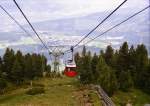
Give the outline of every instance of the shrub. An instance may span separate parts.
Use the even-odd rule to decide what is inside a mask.
[[[34,87],[30,89],[26,92],[26,94],[31,95],[33,95],[45,93],[45,89],[42,87]]]
[[[33,86],[36,87],[45,87],[45,85],[43,84],[37,83],[33,83]]]

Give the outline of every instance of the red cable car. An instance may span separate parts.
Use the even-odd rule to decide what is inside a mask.
[[[75,77],[77,74],[76,69],[76,65],[74,61],[73,54],[73,48],[75,47],[71,47],[71,49],[70,49],[72,53],[72,59],[68,61],[67,62],[66,66],[65,67],[64,74],[69,77]]]
[[[75,77],[77,75],[76,68],[76,64],[72,62],[73,63],[66,64],[65,71],[64,69],[64,74],[69,77]]]

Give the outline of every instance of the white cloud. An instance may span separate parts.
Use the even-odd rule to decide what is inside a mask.
[[[100,12],[113,9],[117,6],[122,2],[125,0],[21,0],[16,0],[19,4],[31,22],[36,22],[48,20],[53,20],[65,18],[78,17],[91,14],[93,13]],[[79,41],[82,37],[73,35],[70,37],[63,35],[55,35],[49,36],[43,35],[42,37],[47,43],[56,41],[56,45],[57,43],[61,44],[72,45]],[[14,4],[12,0],[0,0],[0,4],[4,6],[22,25],[27,23],[26,22],[23,17]],[[6,14],[5,16],[4,13],[0,8],[0,14],[4,15],[0,15],[0,32],[9,32],[15,30],[19,29],[18,28],[16,24],[10,20]],[[41,42],[34,42],[31,38],[25,37],[27,38],[21,37],[18,41],[11,43],[8,41],[4,41],[0,43],[0,48],[4,48],[10,46],[14,46],[26,44],[25,45],[35,44]],[[128,2],[122,7],[125,8],[134,8],[136,7],[141,8],[147,5],[148,4],[148,0],[128,0]],[[79,22],[74,23],[77,24],[81,24],[79,29],[83,30],[80,28],[88,28],[95,25],[95,21],[88,21],[86,20],[81,23]],[[107,37],[103,39],[103,38],[100,40],[106,40],[111,41],[111,43],[115,45],[119,44],[120,43],[116,40],[120,40],[125,39],[122,36],[118,37]],[[102,46],[104,47],[108,44],[102,41],[100,45],[99,42],[101,41],[96,40],[89,44],[89,46],[94,46],[92,45],[98,46]],[[85,27],[86,24],[85,24],[83,24],[87,22],[92,24],[90,26]],[[124,31],[128,30],[129,26],[128,28],[124,29]],[[86,39],[84,43],[88,40],[90,39]],[[105,29],[104,27],[102,30]]]
[[[111,10],[118,6],[120,3],[124,1],[125,0],[43,0],[26,0],[22,1],[16,0],[23,10],[24,12],[32,23],[46,20],[54,20],[63,18],[78,17],[84,16],[90,14],[98,12],[106,11],[107,10]],[[1,0],[0,2],[21,24],[26,24],[26,22],[23,17],[19,11],[16,7],[12,0]],[[1,28],[0,31],[8,29],[7,31],[12,30],[13,27],[16,31],[16,25],[10,21],[10,20],[7,15],[1,15],[0,18],[1,21],[2,19],[2,22],[0,26],[4,26],[4,28]],[[144,0],[129,0],[128,2],[124,4],[123,8],[132,7],[142,7],[148,4],[148,0],[142,1]],[[2,14],[6,14],[1,10],[0,8],[0,13]]]
[[[118,6],[120,3],[124,1],[125,0],[43,0],[27,0],[21,1],[17,0],[18,4],[20,4],[20,5],[31,21],[34,22],[46,20],[54,20],[60,18],[79,17],[77,16],[87,15],[93,13],[109,10],[111,10]],[[12,1],[13,0],[1,0],[2,4],[15,16],[21,21],[24,22],[22,17],[20,13],[17,9]],[[123,8],[130,7],[142,6],[146,4],[146,1],[140,0],[129,0],[123,7]]]
[[[100,38],[102,40],[108,40],[106,41],[111,40],[123,40],[124,38],[124,36],[108,36]]]
[[[122,43],[122,41],[116,41],[118,40],[114,41],[107,41],[109,42],[104,41],[100,41],[96,40],[97,41],[93,41],[87,44],[89,46],[94,46],[98,48],[103,48],[104,49],[109,45],[116,46]]]
[[[21,37],[20,39],[15,42],[12,42],[8,40],[2,41],[0,41],[0,49],[3,49],[7,47],[17,46],[26,45],[39,44],[39,43],[34,41],[34,40],[29,37]]]
[[[46,45],[50,46],[63,45],[71,46],[76,44],[79,40],[82,40],[80,39],[84,37],[80,36],[75,36],[77,35],[69,36],[61,34],[57,35],[44,35],[44,34],[40,36],[42,39],[46,44]],[[19,37],[21,38],[14,42],[8,41],[10,40],[0,41],[0,49],[3,49],[7,47],[17,46],[26,45],[41,44],[41,43],[38,39],[37,41],[37,37],[35,35],[32,40],[30,37]],[[88,46],[94,46],[102,48],[103,46],[103,48],[110,44],[111,43],[101,40],[95,40],[88,44]],[[82,45],[91,39],[88,38],[84,40],[80,45]],[[62,50],[64,50],[68,49],[68,47],[67,47]],[[54,45],[51,45],[52,44]],[[99,46],[100,45],[102,46]]]

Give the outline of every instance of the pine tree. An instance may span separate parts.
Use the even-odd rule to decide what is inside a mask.
[[[25,79],[31,80],[34,79],[35,76],[34,75],[32,64],[32,59],[30,54],[26,54],[25,57],[25,61],[24,66],[25,66],[24,70],[25,74]]]
[[[136,54],[135,59],[136,59],[135,63],[136,61],[135,65],[136,63],[136,85],[141,88],[144,86],[143,83],[144,85],[143,80],[143,73],[145,76],[146,70],[146,66],[148,66],[148,53],[146,47],[142,44],[140,45],[138,45],[136,50]]]
[[[13,65],[12,70],[12,75],[13,81],[17,84],[21,84],[22,80],[23,81],[22,77],[23,79],[22,72],[22,68],[18,60],[19,59],[16,59]]]
[[[43,68],[44,64],[43,58],[39,55],[37,55],[36,60],[35,64],[36,62],[36,66],[37,70],[36,68],[37,76],[40,77],[41,77],[44,70]]]
[[[48,65],[49,68],[47,68],[47,60],[43,54],[41,57],[40,55],[42,67],[42,71],[47,71],[51,71],[51,66]],[[49,70],[47,70],[47,69],[48,69]]]
[[[87,64],[87,70],[88,82],[91,83],[94,78],[91,67],[91,63],[92,59],[91,53],[92,52],[88,51],[86,58],[87,56],[87,62],[86,60]]]
[[[103,50],[100,50],[100,54],[104,59],[105,57],[105,55]]]
[[[148,65],[148,52],[145,46],[142,44],[143,45],[138,45],[136,51],[136,65],[137,69],[141,69],[140,70],[146,66]]]
[[[97,83],[101,85],[104,90],[111,96],[114,92],[115,91],[117,90],[117,80],[115,75],[115,71],[108,66],[105,62],[102,56],[100,56],[97,66],[96,70],[98,70],[96,71],[100,73],[97,75],[99,75],[97,79]]]
[[[127,42],[124,42],[122,46],[120,47],[118,61],[118,67],[120,71],[123,70],[125,71],[128,70],[129,67],[128,62],[129,54],[128,56],[129,49],[128,51],[128,46]]]
[[[5,53],[3,57],[4,66],[4,70],[3,70],[5,73],[8,79],[11,80],[11,70],[13,66],[14,61],[15,59],[14,52],[11,48],[11,50],[8,48],[7,48]]]
[[[129,60],[128,61],[129,65],[129,69],[135,70],[135,57],[136,55],[135,54],[136,52],[133,45],[132,45],[130,49],[129,50]]]
[[[25,60],[23,55],[21,51],[18,50],[15,56],[15,58],[18,62],[20,67],[20,70],[22,74],[19,76],[22,77],[22,81],[24,77],[24,72],[25,74],[24,69],[24,64]]]
[[[141,79],[137,81],[140,82],[140,85],[137,86],[147,93],[149,93],[150,94],[149,88],[150,90],[150,65],[148,65],[145,69],[144,71],[140,72],[140,76],[143,76],[139,78]]]
[[[78,52],[75,54],[75,61],[77,68],[76,68],[78,73],[80,73],[81,69],[82,65],[81,67],[81,60],[82,62],[81,57]]]
[[[131,76],[130,71],[122,71],[120,74],[119,79],[118,77],[119,89],[121,89],[123,91],[127,91],[131,88],[133,87],[133,81]]]
[[[118,60],[119,54],[117,50],[116,50],[112,59],[112,68],[116,70],[119,69],[118,64],[118,62],[117,64]]]
[[[24,65],[24,57],[21,51],[18,50],[15,56],[15,57],[19,62],[23,69]]]
[[[146,68],[145,71],[140,74],[143,76],[141,80],[142,83],[143,81],[143,85],[142,88],[145,92],[150,94],[150,89],[149,91],[150,87],[150,62],[149,60],[149,64]]]
[[[135,66],[136,60],[136,52],[133,45],[132,45],[130,49],[129,50],[129,56],[128,60],[129,70],[131,71],[131,75],[134,82],[136,82],[136,64]]]
[[[91,83],[92,79],[92,75],[91,66],[91,56],[89,52],[88,55],[83,56],[82,59],[81,67],[80,74],[80,79],[82,83],[86,84]],[[83,50],[85,50],[84,48]]]
[[[86,56],[86,48],[87,47],[83,46],[82,55],[82,57]]]
[[[113,60],[114,52],[113,48],[109,45],[110,46],[107,46],[104,56],[105,60],[107,64],[107,65],[112,66],[113,66]]]
[[[106,64],[104,58],[100,55],[96,68],[97,71],[100,72],[103,70],[103,66],[107,65]]]
[[[124,42],[122,46],[120,48],[118,56],[118,62],[117,60],[118,67],[116,68],[118,68],[116,72],[116,75],[118,79],[119,87],[121,90],[126,91],[130,88],[133,87],[133,79],[131,75],[132,74],[134,74],[130,72],[132,72],[131,66],[130,59],[132,59],[130,55],[134,55],[132,54],[133,50],[133,47],[130,48],[130,51],[129,51],[127,42]]]
[[[77,64],[80,65],[80,69],[78,69],[80,77],[80,79],[81,83],[86,84],[87,84],[91,83],[92,79],[93,75],[92,77],[91,64],[91,53],[90,52],[86,53],[86,49],[84,45],[82,53],[82,58],[80,59],[81,63]]]
[[[0,79],[2,75],[2,71],[3,73],[2,69],[3,71],[2,66],[3,65],[1,55],[0,58]]]
[[[31,55],[32,63],[32,71],[36,77],[42,76],[42,73],[39,72],[41,72],[41,68],[38,68],[42,66],[41,65],[39,62],[37,54],[33,54]],[[39,66],[38,67],[38,65],[39,65]]]
[[[78,62],[81,57],[80,56],[78,51],[77,54],[76,52],[74,58],[75,56],[75,62],[78,63]]]
[[[97,53],[95,53],[91,61],[91,69],[93,76],[93,83],[95,83],[97,81],[98,75],[99,74],[96,69],[96,68],[98,61],[98,56],[95,54]]]

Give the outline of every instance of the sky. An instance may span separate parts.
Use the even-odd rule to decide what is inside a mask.
[[[41,21],[46,20],[54,20],[60,18],[78,17],[78,16],[90,14],[96,12],[98,12],[112,9],[115,5],[116,6],[124,0],[105,0],[101,2],[99,1],[101,0],[23,0],[16,0],[20,5],[26,14],[28,14],[28,17],[32,17],[29,19],[33,22]],[[10,12],[14,15],[17,15],[17,19],[18,18],[22,20],[22,18],[21,16],[15,7],[14,2],[13,4],[12,0],[4,0],[0,1],[3,6],[7,7]]]
[[[99,12],[107,11],[111,11],[121,3],[125,0],[16,0],[20,6],[23,10],[25,14],[27,14],[28,17],[31,22],[31,23],[35,23],[44,21],[48,20],[67,19],[74,17],[79,17],[88,15]],[[17,25],[15,25],[15,23],[11,21],[9,17],[0,9],[0,32],[7,32],[5,33],[13,32],[17,32],[19,33]],[[15,17],[20,23],[20,24],[25,25],[27,24],[23,17],[20,13],[16,7],[13,2],[13,0],[0,0],[0,5],[1,5],[11,13],[11,15]],[[1,47],[2,49],[10,45],[32,44],[35,44],[35,42],[29,38],[20,37],[18,41],[11,44],[9,42],[11,38],[7,38],[9,39],[7,40],[2,41],[0,36],[0,49]],[[148,0],[128,0],[122,8],[130,8],[128,9],[137,8],[143,8],[143,7],[148,5]],[[62,39],[58,37],[56,35],[55,38]],[[77,40],[81,38],[82,37],[78,37]],[[61,36],[64,38],[65,38],[65,36]],[[73,38],[75,37],[77,36],[73,36]],[[3,36],[4,35],[0,35],[1,36]]]
[[[37,22],[47,20],[54,20],[58,19],[74,17],[78,17],[86,15],[93,13],[111,10],[118,6],[118,5],[124,1],[125,0],[16,0],[23,10],[25,14],[27,14],[28,17],[31,22]],[[26,22],[16,7],[13,2],[13,0],[0,0],[0,4],[6,8],[13,16],[17,18],[21,24],[26,24]],[[122,8],[133,8],[138,7],[139,9],[140,5],[142,7],[147,5],[148,4],[147,0],[128,0]],[[13,29],[13,26],[11,26],[12,23],[6,15],[4,15],[4,12],[0,9],[1,16],[0,17],[0,18],[3,23],[0,24],[6,26],[6,29],[4,26],[4,29],[5,31],[8,26],[8,29]],[[3,13],[3,17],[2,15]]]

